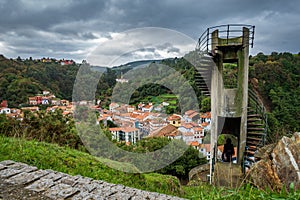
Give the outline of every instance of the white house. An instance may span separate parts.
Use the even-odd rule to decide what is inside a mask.
[[[200,123],[208,122],[206,123],[211,123],[211,112],[207,112],[200,115],[200,121],[199,119]]]
[[[182,133],[182,140],[187,144],[189,144],[194,141],[194,134],[191,132],[184,132],[186,133]]]
[[[192,121],[196,122],[200,117],[199,113],[197,111],[191,110],[187,110],[189,111],[186,111],[183,117],[184,117],[185,122],[194,122]]]
[[[109,129],[112,134],[113,139],[117,140],[117,141],[121,142],[122,141],[127,143],[125,144],[133,144],[137,142],[140,138],[139,130],[137,128],[131,127],[118,127],[116,128],[111,128]]]
[[[142,107],[142,112],[151,112],[153,109],[153,105],[149,104]]]
[[[211,153],[210,152],[210,144],[200,144],[199,147],[199,152],[203,154],[203,156],[205,156],[207,160],[210,160]]]
[[[109,106],[109,110],[112,112],[114,112],[115,109],[119,107],[119,104],[112,102]]]
[[[11,114],[11,109],[9,108],[0,108],[0,114]]]

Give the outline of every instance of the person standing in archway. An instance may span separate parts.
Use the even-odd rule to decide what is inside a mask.
[[[233,156],[235,152],[234,151],[234,147],[232,143],[231,144],[231,139],[229,138],[227,138],[226,143],[224,146],[224,149],[222,155],[222,160],[225,162],[231,162],[232,160],[232,156]]]

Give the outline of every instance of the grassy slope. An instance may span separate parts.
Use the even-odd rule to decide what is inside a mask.
[[[80,175],[102,180],[117,184],[121,184],[140,189],[179,196],[191,199],[296,199],[300,199],[300,192],[288,194],[284,192],[280,194],[269,192],[262,192],[248,185],[244,188],[237,191],[233,190],[229,190],[222,188],[217,188],[204,184],[193,187],[189,186],[180,187],[178,180],[171,176],[162,175],[154,173],[144,174],[130,174],[109,168],[100,161],[105,161],[105,160],[94,157],[88,154],[65,147],[60,147],[57,145],[32,141],[27,141],[22,139],[8,138],[0,135],[0,161],[8,159],[36,166],[41,169],[51,169],[73,175],[81,174]]]
[[[112,169],[101,163],[101,161],[106,161],[94,157],[88,154],[65,147],[60,147],[57,145],[32,141],[28,141],[20,139],[10,138],[0,136],[0,161],[8,159],[33,165],[41,169],[51,169],[73,175],[81,174],[80,175],[106,181],[111,183],[120,184],[145,190],[168,194],[179,195],[180,193],[180,186],[177,178],[153,173],[145,174],[130,174],[120,171]]]

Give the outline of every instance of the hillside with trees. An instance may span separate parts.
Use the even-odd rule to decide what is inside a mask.
[[[272,137],[280,137],[281,133],[286,132],[291,133],[300,129],[300,54],[282,53],[273,52],[270,56],[260,53],[255,56],[250,56],[250,87],[258,93],[268,110],[269,126]],[[10,107],[18,107],[27,102],[27,98],[44,90],[49,90],[59,98],[71,100],[73,85],[79,66],[75,64],[64,66],[54,62],[46,63],[30,59],[23,60],[19,59],[10,59],[0,56],[0,101],[4,100],[8,100]],[[195,68],[183,58],[161,60],[160,63],[171,67],[180,73],[186,79],[193,88],[197,96],[201,111],[208,111],[210,100],[206,97],[201,95],[201,91],[196,87],[194,79]],[[101,100],[103,105],[107,107],[110,102],[110,97],[116,84],[116,79],[131,69],[131,67],[115,67],[106,71],[100,78],[96,94],[96,98]],[[147,84],[137,89],[133,94],[131,98],[131,103],[135,104],[152,96],[171,93],[171,91],[164,87],[156,84]],[[179,112],[178,106],[174,111]],[[189,97],[184,97],[187,101]],[[172,75],[169,76],[171,81]]]
[[[251,87],[258,92],[269,112],[268,116],[269,119],[270,133],[275,137],[279,136],[285,132],[291,133],[300,130],[300,58],[300,54],[294,55],[290,53],[280,53],[274,52],[270,55],[265,55],[260,53],[250,58],[250,70]]]
[[[48,62],[44,62],[30,59],[22,60],[20,58],[15,60],[11,59],[6,59],[4,56],[0,55],[0,100],[7,100],[10,107],[18,107],[22,105],[27,103],[29,97],[37,94],[44,90],[50,91],[54,94],[59,98],[71,100],[72,96],[72,90],[74,81],[79,67],[75,64],[71,65],[62,65],[58,63],[53,59]]]

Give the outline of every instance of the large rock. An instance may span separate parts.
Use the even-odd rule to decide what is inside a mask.
[[[268,145],[263,148],[257,153],[256,157],[260,159],[249,171],[249,175],[251,182],[259,188],[264,189],[269,188],[276,191],[280,191],[284,186],[289,190],[292,185],[297,189],[300,189],[300,133],[295,133],[292,138],[284,137],[276,144]]]
[[[207,164],[200,165],[192,169],[189,173],[189,181],[195,180],[197,181],[201,180],[200,181],[206,182],[208,178],[207,175],[211,174],[210,173],[210,165],[209,163]]]

